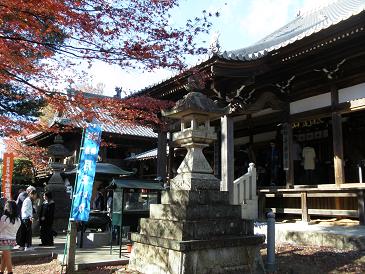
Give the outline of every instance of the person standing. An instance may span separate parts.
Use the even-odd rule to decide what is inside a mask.
[[[18,210],[18,214],[20,217],[21,219],[21,211],[24,200],[28,197],[28,195],[31,191],[36,190],[35,187],[29,185],[25,191],[23,188],[20,188],[18,192],[18,196],[16,200],[17,210]],[[20,248],[21,230],[20,228],[17,233],[16,239],[18,246],[15,248]]]
[[[313,175],[315,168],[316,153],[314,148],[309,146],[306,146],[303,148],[302,155],[304,162],[304,167],[306,182],[306,184],[313,184]]]
[[[112,217],[113,207],[113,191],[109,191],[107,195],[107,211],[109,216]]]
[[[23,188],[19,189],[18,198],[17,196],[16,202],[18,210],[18,215],[22,214],[21,213],[21,211],[22,205],[24,201],[28,196],[28,194],[31,190],[36,189],[32,186],[29,186],[25,191]]]
[[[5,196],[4,198],[4,192],[1,192],[0,203],[0,217],[3,215],[5,204],[7,200]]]
[[[53,227],[52,229],[54,218],[55,204],[52,198],[52,194],[49,190],[43,194],[44,201],[41,207],[40,212],[40,221],[39,219],[40,227],[40,234],[41,242],[40,246],[53,246],[54,244],[53,235],[54,237]]]
[[[98,210],[103,211],[104,209],[104,198],[102,193],[99,188],[96,194],[96,196],[93,202],[93,208],[94,210]]]
[[[12,200],[8,200],[5,204],[4,209],[4,213],[0,220],[0,251],[2,251],[2,255],[0,273],[3,274],[6,268],[9,274],[13,274],[12,266],[11,251],[16,244],[16,234],[21,224],[21,222],[18,213],[17,206],[16,202]]]
[[[37,194],[35,188],[33,187],[35,189],[28,193],[28,197],[24,200],[21,210],[21,223],[20,230],[19,249],[27,251],[34,250],[32,246],[32,233],[33,211],[33,201],[35,201],[37,197]]]
[[[300,173],[301,169],[302,153],[302,149],[300,145],[297,140],[297,136],[293,136],[292,151],[292,155],[294,170],[294,184],[299,184],[299,178],[301,178],[301,174]]]
[[[278,185],[279,173],[281,164],[279,151],[276,146],[276,142],[272,141],[270,143],[270,150],[268,151],[266,165],[268,169],[270,177],[270,186],[274,186]]]

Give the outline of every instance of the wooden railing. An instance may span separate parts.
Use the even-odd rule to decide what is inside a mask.
[[[265,213],[269,211],[276,213],[301,215],[303,221],[308,222],[311,215],[338,217],[350,217],[359,218],[360,224],[365,225],[365,206],[364,200],[365,184],[343,184],[339,186],[333,185],[325,185],[309,188],[302,188],[298,185],[293,189],[277,188],[259,189],[259,215],[260,219],[264,219]]]
[[[241,211],[241,215],[243,219],[249,219],[256,220],[258,217],[258,197],[256,191],[256,169],[254,163],[249,164],[248,172],[233,182],[233,204],[237,205],[241,205],[242,210]]]

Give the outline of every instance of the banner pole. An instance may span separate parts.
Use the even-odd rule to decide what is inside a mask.
[[[74,202],[74,196],[76,192],[76,184],[78,180],[78,172],[76,172],[76,174],[73,188],[72,193],[72,197],[70,211],[68,222],[68,227],[66,235],[66,240],[64,248],[62,263],[61,270],[61,274],[63,274],[63,268],[65,264],[65,259],[67,254],[67,263],[69,260],[69,255],[70,251],[69,246],[69,242],[72,231],[72,227],[70,219],[71,219],[73,206]],[[83,129],[82,134],[82,136],[80,146],[80,150],[78,158],[78,164],[79,166],[80,162],[83,146],[84,145],[85,129]],[[75,243],[74,249],[76,250],[76,240]],[[73,255],[75,259],[75,252],[73,252]],[[75,222],[75,226],[76,228],[76,224]],[[77,234],[77,229],[76,232]]]
[[[82,145],[80,151],[80,155],[74,191],[70,213],[69,224],[70,231],[67,248],[68,253],[67,260],[72,264],[75,259],[70,257],[70,255],[74,255],[76,247],[76,222],[86,222],[89,220],[91,199],[93,190],[93,186],[95,178],[97,159],[100,146],[102,130],[100,126],[95,124],[89,124],[83,133]],[[66,269],[66,273],[73,273],[75,267],[69,264]]]

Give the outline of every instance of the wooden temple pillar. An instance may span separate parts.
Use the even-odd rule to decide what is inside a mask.
[[[340,186],[341,184],[345,183],[344,162],[343,149],[343,145],[342,122],[342,118],[341,114],[337,113],[335,109],[339,102],[338,91],[337,87],[335,85],[331,85],[331,96],[332,118],[333,147],[334,161],[334,168],[335,182],[336,186]]]
[[[232,117],[226,115],[221,118],[221,187],[221,191],[228,191],[229,193],[230,201],[233,202],[233,192],[234,170],[234,138],[233,121]]]
[[[289,118],[283,125],[283,169],[285,170],[286,178],[286,188],[294,188],[294,171],[293,150],[293,133],[291,124],[289,120]]]
[[[169,181],[174,177],[173,169],[174,159],[174,145],[172,139],[172,133],[171,131],[167,134],[169,134],[169,138],[168,143],[169,146],[168,161],[167,173]]]
[[[251,147],[252,149],[254,142],[254,141],[252,129],[253,125],[252,124],[252,115],[250,114],[247,115],[248,126],[249,140],[249,144]]]
[[[164,182],[166,182],[167,172],[167,132],[165,131],[160,131],[162,130],[158,131],[158,138],[157,157],[157,177],[161,177],[162,178]]]
[[[288,99],[285,105],[285,107],[284,122],[282,126],[283,146],[283,170],[285,171],[286,179],[286,188],[294,188],[294,173],[293,148],[293,132],[291,123],[290,108],[290,104]]]

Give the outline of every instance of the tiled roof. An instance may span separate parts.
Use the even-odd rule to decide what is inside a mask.
[[[123,160],[135,161],[139,161],[151,159],[157,158],[157,148],[137,154],[126,158]],[[169,152],[169,150],[167,146],[167,155]]]
[[[154,138],[157,138],[157,133],[154,132],[152,128],[142,126],[138,125],[133,125],[125,123],[114,118],[107,114],[99,113],[100,116],[103,122],[100,123],[102,128],[103,132],[113,133],[122,135],[135,136]],[[83,111],[79,108],[70,106],[66,113],[60,117],[55,118],[54,123],[58,123],[64,125],[68,125],[74,127],[82,128],[86,126],[87,122],[82,120],[76,119],[69,119],[69,117],[72,117]]]
[[[133,172],[127,171],[113,164],[107,163],[98,163],[100,162],[96,163],[96,167],[95,172],[101,174],[107,174],[118,175],[127,176],[132,175],[135,173]],[[64,173],[66,174],[76,174],[78,170],[78,168],[77,167],[72,170],[67,172]]]
[[[291,22],[249,47],[231,51],[226,51],[218,56],[225,59],[242,61],[258,59],[266,55],[270,52],[286,46],[329,27],[360,13],[365,10],[365,0],[338,0],[322,8],[299,15]]]
[[[109,123],[101,123],[102,131],[105,132],[118,134],[123,135],[136,136],[153,138],[157,138],[157,133],[153,132],[153,129],[150,128],[137,125],[124,125],[121,123],[115,123],[115,121],[111,121],[109,125]],[[75,127],[82,128],[86,126],[86,122],[84,121],[71,121],[70,119],[64,118],[58,118],[54,121],[60,124],[66,125],[70,125]]]

